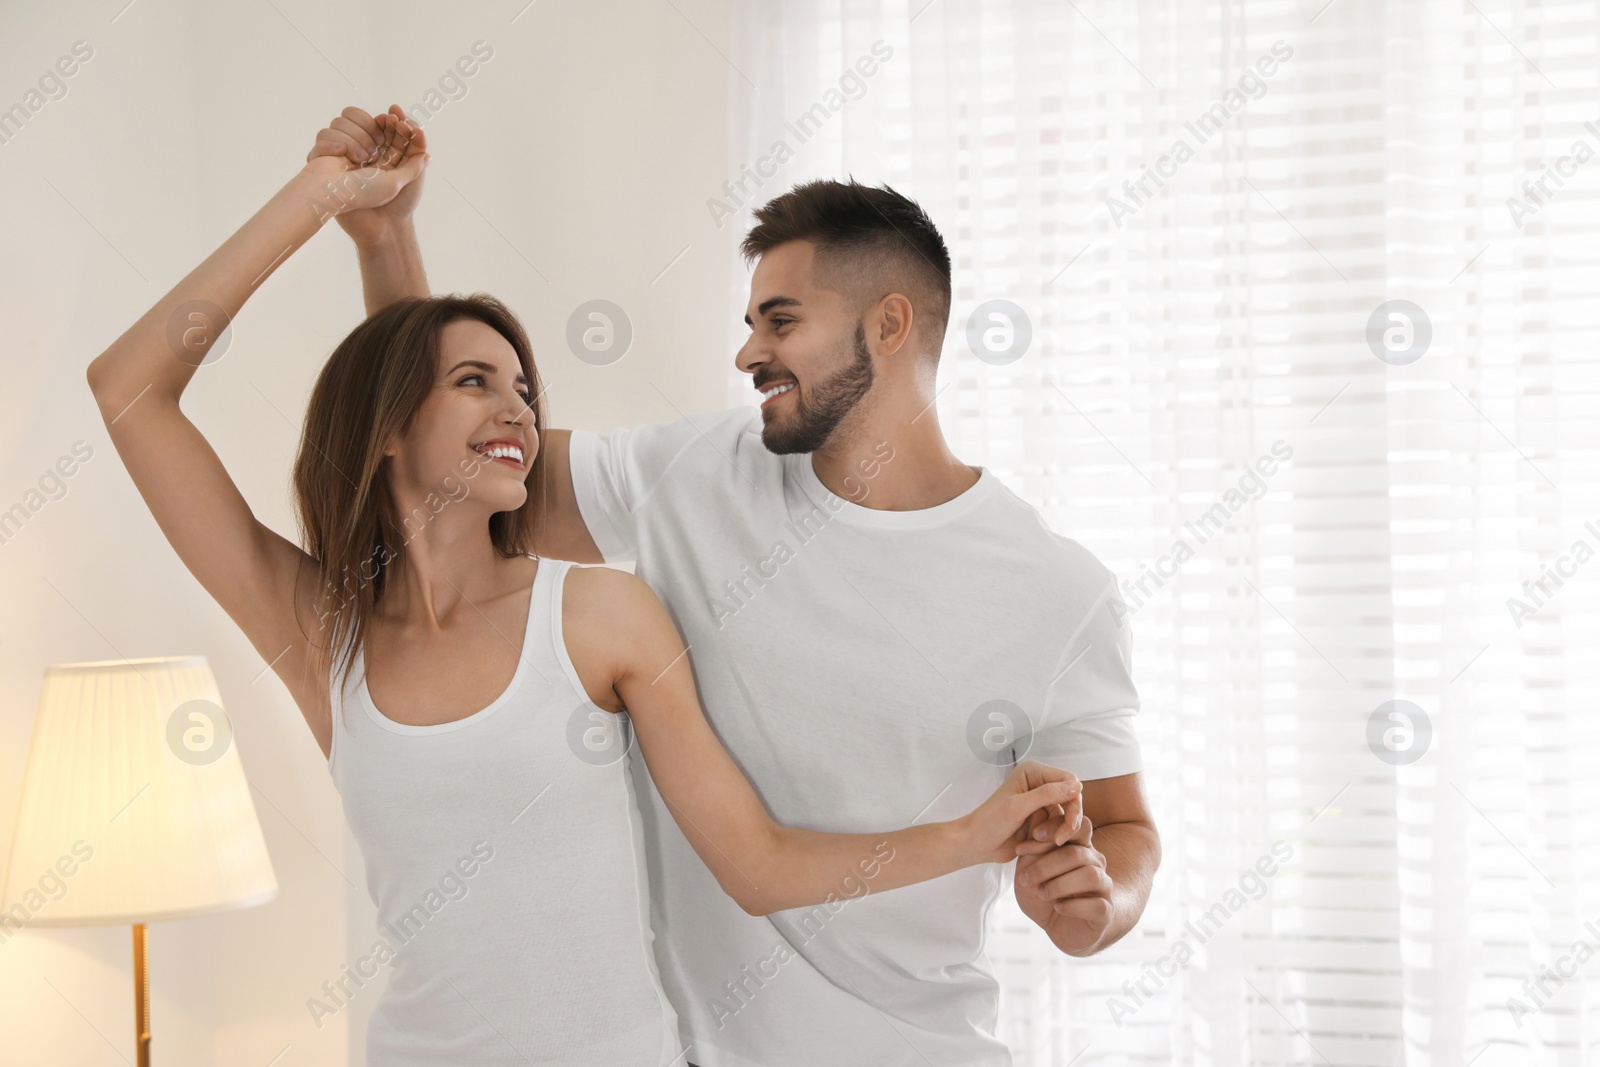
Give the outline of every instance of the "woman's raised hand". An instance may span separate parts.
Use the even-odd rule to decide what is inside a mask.
[[[409,219],[421,197],[423,168],[428,157],[424,131],[406,117],[399,105],[373,116],[358,107],[347,107],[320,132],[307,156],[307,170],[317,173],[331,183],[326,209],[358,245],[383,239],[395,225]]]

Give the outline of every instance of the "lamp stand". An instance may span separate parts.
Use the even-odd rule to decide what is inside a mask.
[[[136,1023],[136,1055],[137,1067],[150,1067],[149,989],[147,963],[147,926],[142,923],[133,924],[133,953]]]

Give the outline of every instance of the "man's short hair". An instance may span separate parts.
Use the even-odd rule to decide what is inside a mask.
[[[799,239],[815,244],[817,284],[844,294],[857,311],[893,291],[903,292],[912,302],[916,327],[933,358],[937,359],[947,325],[951,301],[951,262],[945,242],[925,210],[887,185],[873,187],[850,181],[817,180],[800,184],[756,209],[757,224],[744,238],[740,250],[749,262],[776,246]]]

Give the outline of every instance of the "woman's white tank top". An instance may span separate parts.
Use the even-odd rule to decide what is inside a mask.
[[[540,559],[531,593],[526,633],[515,675],[504,692],[486,707],[460,720],[429,726],[402,725],[383,716],[371,699],[359,650],[342,693],[336,677],[331,687],[333,732],[329,769],[366,864],[367,885],[378,910],[376,941],[348,967],[345,995],[387,965],[389,982],[375,1008],[365,1043],[372,1067],[456,1067],[460,1065],[665,1065],[682,1063],[676,1016],[661,986],[656,966],[640,822],[630,776],[627,725],[589,702],[562,639],[562,591],[570,562]]]

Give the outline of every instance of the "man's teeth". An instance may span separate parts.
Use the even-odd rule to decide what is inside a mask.
[[[762,391],[763,399],[770,399],[794,388],[794,383],[785,383]]]
[[[480,454],[493,458],[512,458],[520,465],[523,461],[523,455],[521,450],[515,446],[503,445],[497,445],[491,447],[478,449]]]

